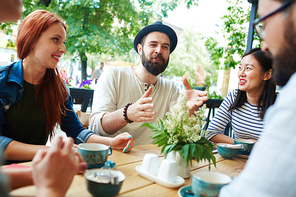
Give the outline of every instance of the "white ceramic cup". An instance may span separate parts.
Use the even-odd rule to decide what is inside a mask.
[[[141,171],[142,171],[152,175],[157,176],[158,172],[159,165],[158,156],[156,154],[148,153],[149,154],[145,154],[143,161],[142,160]]]
[[[177,165],[176,161],[170,159],[167,159],[163,160],[159,169],[158,174],[158,179],[168,182],[173,183],[176,181],[177,177]]]

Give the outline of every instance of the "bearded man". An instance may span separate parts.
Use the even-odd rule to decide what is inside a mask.
[[[179,91],[173,82],[158,76],[161,73],[168,67],[170,53],[173,52],[177,44],[177,36],[175,32],[172,28],[158,21],[143,28],[137,35],[134,40],[134,47],[141,57],[141,62],[138,66],[124,67],[113,67],[105,70],[97,83],[94,94],[92,109],[92,113],[90,117],[90,128],[97,133],[104,136],[113,136],[123,132],[128,131],[133,137],[135,146],[145,144],[149,144],[154,141],[149,137],[152,133],[150,129],[146,127],[139,127],[145,122],[152,122],[156,124],[158,117],[164,119],[166,113],[176,102],[179,96]],[[188,100],[187,104],[191,115],[194,113],[203,102],[207,100],[207,92],[204,92],[191,89],[186,79],[183,82],[186,88],[186,96]]]
[[[284,86],[276,100],[275,104],[268,109],[264,118],[264,131],[254,147],[244,170],[227,186],[223,187],[220,193],[219,197],[226,197],[230,196],[237,197],[277,197],[281,196],[288,197],[296,197],[296,191],[295,183],[296,177],[296,170],[295,166],[296,160],[296,94],[295,88],[296,84],[296,9],[295,0],[259,0],[259,17],[254,23],[255,28],[260,38],[263,42],[261,48],[274,59],[273,64],[273,78],[278,85]]]

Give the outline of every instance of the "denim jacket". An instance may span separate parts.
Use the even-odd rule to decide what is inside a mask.
[[[11,64],[7,66],[0,66],[0,108],[1,106],[0,115],[0,149],[5,150],[7,146],[13,139],[3,136],[3,124],[5,123],[5,119],[4,112],[7,112],[13,105],[19,101],[22,96],[24,88],[23,85],[23,77],[22,60]],[[83,128],[80,123],[73,108],[72,98],[69,93],[69,98],[65,103],[65,107],[71,110],[66,110],[66,115],[62,117],[61,125],[61,129],[66,133],[68,137],[72,137],[76,144],[83,143],[88,139],[90,135],[95,134],[93,131],[89,130]]]

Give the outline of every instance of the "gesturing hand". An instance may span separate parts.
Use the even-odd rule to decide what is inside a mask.
[[[32,164],[32,174],[34,183],[37,188],[37,196],[64,196],[70,185],[74,176],[78,172],[80,163],[80,159],[78,155],[74,152],[73,147],[73,138],[68,138],[64,143],[59,135],[54,141],[52,145],[48,151],[40,150],[38,151],[33,159]]]
[[[189,108],[189,114],[190,116],[194,114],[194,111],[198,110],[198,107],[202,105],[208,98],[207,96],[208,92],[206,91],[192,90],[192,89],[189,84],[186,78],[183,78],[183,83],[186,89],[185,94],[187,98],[187,105]]]
[[[154,108],[154,104],[150,103],[153,99],[150,97],[149,96],[152,92],[152,87],[150,87],[144,94],[141,98],[131,105],[129,107],[127,111],[127,116],[129,120],[136,122],[150,121],[154,119],[154,117],[153,117],[156,113],[155,111],[151,111],[149,110]]]

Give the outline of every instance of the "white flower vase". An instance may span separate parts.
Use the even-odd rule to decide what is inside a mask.
[[[186,165],[186,164],[183,159],[178,152],[174,151],[171,151],[171,152],[167,154],[167,158],[165,159],[171,159],[176,161],[177,165],[177,175],[183,178],[189,178],[191,176],[190,171],[190,165]]]

